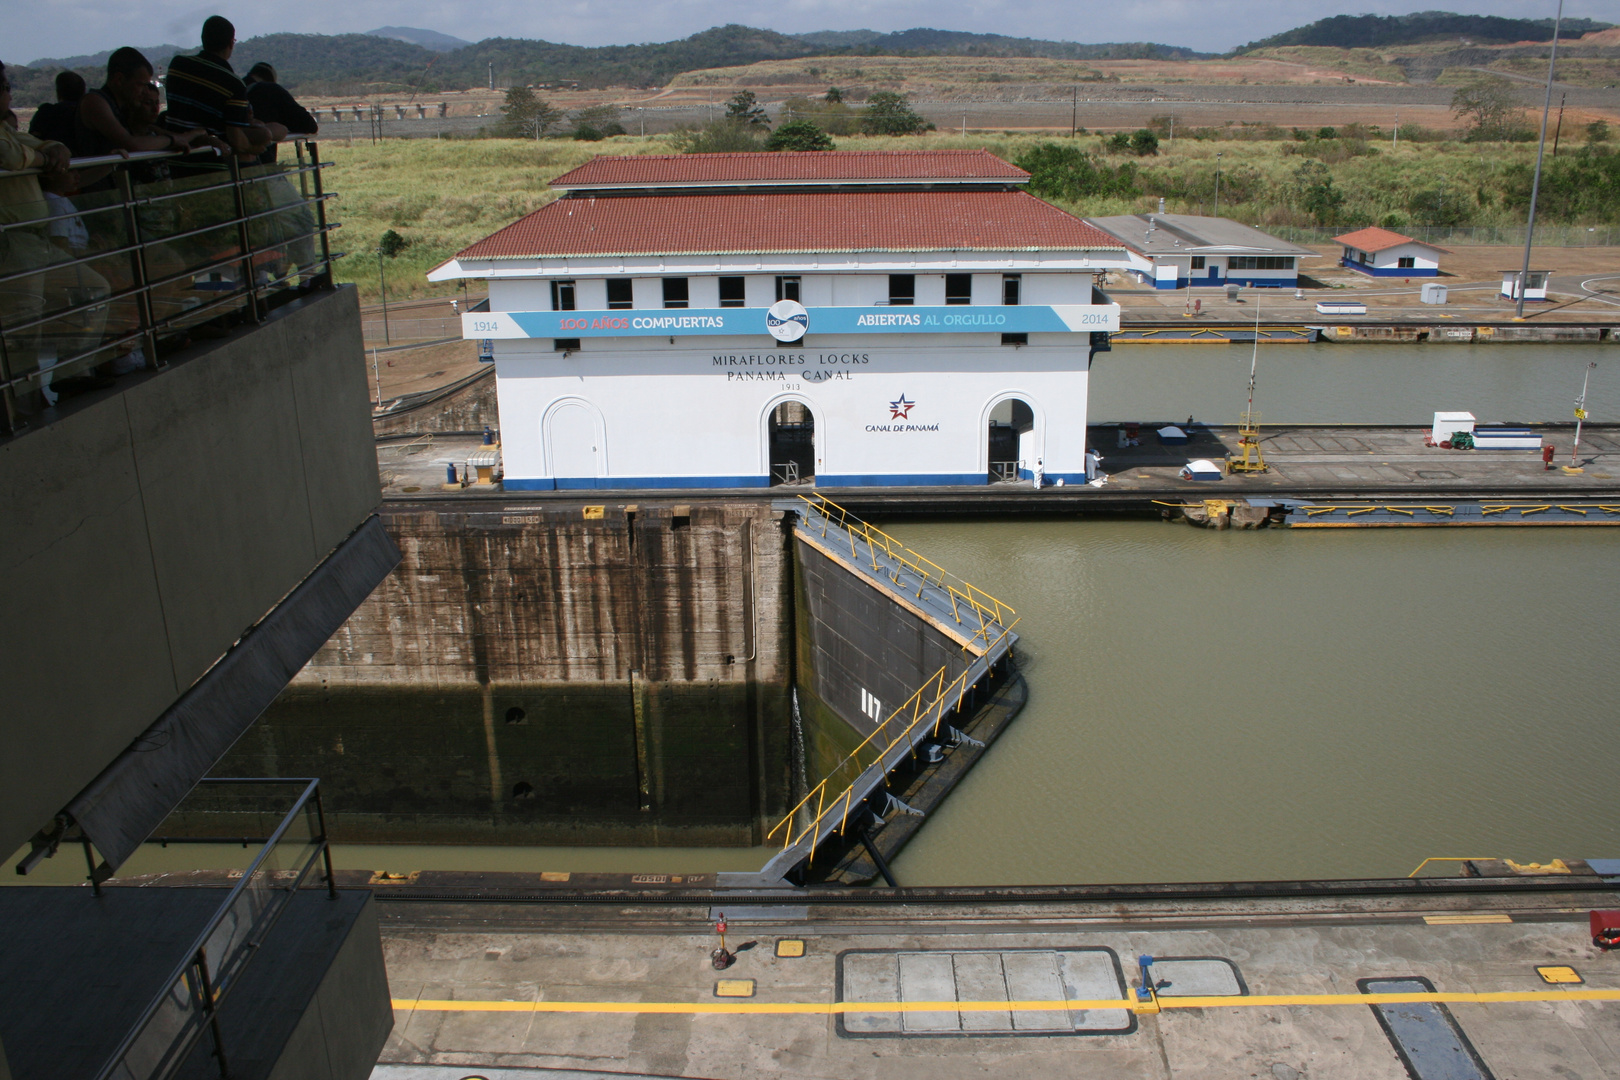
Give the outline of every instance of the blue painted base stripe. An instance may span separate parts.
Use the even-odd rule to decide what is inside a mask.
[[[1366,266],[1353,262],[1341,260],[1341,266],[1375,277],[1418,277],[1439,276],[1439,268],[1407,268]]]
[[[766,476],[710,476],[706,477],[615,477],[593,478],[506,478],[503,485],[507,491],[579,491],[629,489],[684,489],[762,488],[771,486]],[[822,475],[814,479],[817,487],[983,486],[989,483],[988,475],[983,473],[962,474],[916,474]],[[1060,478],[1066,485],[1085,484],[1085,473],[1045,473],[1045,483],[1051,487]],[[1033,475],[1026,470],[1022,473],[1023,483],[1030,484]]]
[[[505,490],[518,491],[644,489],[666,489],[757,488],[769,486],[769,476],[755,476],[642,477],[561,478],[505,478],[504,483]]]

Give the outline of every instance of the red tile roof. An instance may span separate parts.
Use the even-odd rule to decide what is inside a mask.
[[[1385,250],[1406,243],[1418,243],[1444,253],[1450,254],[1449,250],[1378,227],[1368,227],[1334,238],[1335,242],[1360,250],[1373,253]]]
[[[798,184],[959,182],[1024,183],[1030,174],[983,150],[939,150],[935,151],[852,151],[696,154],[599,157],[553,180],[552,186],[559,189],[730,186],[749,184]]]
[[[729,193],[599,197],[575,196],[559,199],[458,253],[461,259],[507,259],[531,257],[749,253],[819,253],[885,251],[1018,250],[1122,250],[1121,242],[1073,216],[1022,191],[865,191]]]

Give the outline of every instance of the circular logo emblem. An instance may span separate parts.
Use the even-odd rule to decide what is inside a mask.
[[[767,309],[766,316],[767,329],[771,336],[780,342],[789,343],[799,341],[808,331],[808,312],[799,302],[785,299],[777,302]]]

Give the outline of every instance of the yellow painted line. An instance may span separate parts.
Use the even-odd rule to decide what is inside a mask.
[[[1512,917],[1504,912],[1495,914],[1471,914],[1427,915],[1423,917],[1426,923],[1432,925],[1465,924],[1492,924],[1513,923]]]
[[[821,1002],[666,1002],[517,1001],[393,999],[393,1008],[400,1011],[470,1012],[496,1013],[814,1015],[959,1011],[964,1012],[1129,1010],[1141,1012],[1142,1006],[1128,999],[1009,1001]],[[1620,1002],[1620,989],[1601,990],[1556,990],[1481,992],[1426,992],[1371,994],[1292,994],[1278,995],[1158,997],[1153,1011],[1177,1009],[1401,1004],[1416,1003],[1477,1004],[1481,1005],[1565,1001]]]

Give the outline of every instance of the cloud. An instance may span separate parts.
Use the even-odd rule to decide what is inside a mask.
[[[1077,0],[893,0],[878,6],[867,0],[781,0],[752,12],[716,7],[711,0],[564,0],[540,5],[528,0],[353,0],[338,6],[326,0],[286,0],[249,9],[197,8],[195,0],[143,0],[122,4],[104,0],[29,0],[29,18],[12,20],[1,60],[24,63],[37,57],[83,54],[127,44],[191,43],[204,17],[217,11],[234,20],[240,37],[277,32],[332,33],[361,32],[383,25],[420,26],[470,40],[496,36],[542,38],[587,46],[673,40],[730,20],[791,33],[827,29],[902,30],[918,26],[1087,42],[1144,40],[1217,52],[1336,13],[1402,14],[1433,5],[1468,13],[1522,17],[1553,16],[1553,0],[1422,0],[1354,0],[1332,8],[1302,6],[1294,0],[1251,0],[1239,8],[1196,0],[1139,0],[1131,4]],[[1568,0],[1565,16],[1615,19],[1612,0]]]

